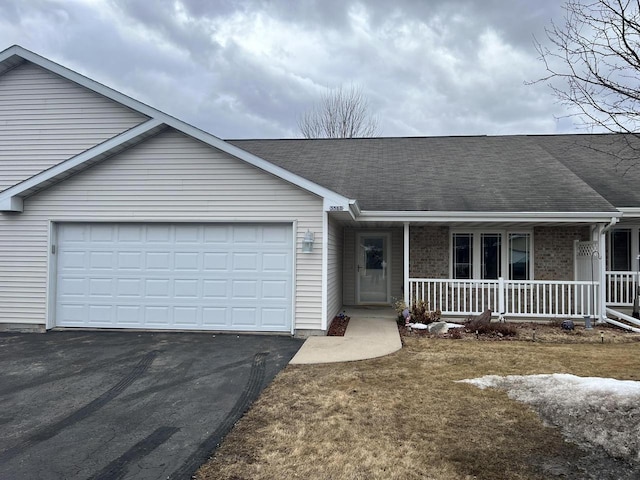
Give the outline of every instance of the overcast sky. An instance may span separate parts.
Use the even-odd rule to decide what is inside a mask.
[[[556,101],[545,84],[527,85],[523,83],[542,77],[545,72],[534,48],[533,38],[545,39],[544,29],[552,19],[562,22],[561,0],[381,0],[369,1],[331,0],[0,0],[0,50],[18,44],[222,138],[282,138],[299,136],[296,120],[328,87],[360,85],[380,122],[382,136],[489,135],[574,132],[578,125]]]

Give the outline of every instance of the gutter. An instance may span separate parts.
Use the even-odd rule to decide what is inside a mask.
[[[362,210],[356,219],[362,221],[393,221],[397,222],[410,221],[433,222],[555,222],[578,223],[601,223],[609,220],[611,228],[623,214],[622,212],[492,212],[446,211],[370,211]]]

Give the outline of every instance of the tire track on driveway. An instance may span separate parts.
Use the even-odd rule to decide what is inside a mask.
[[[205,462],[219,445],[227,434],[247,410],[260,393],[265,377],[265,362],[268,352],[263,352],[255,354],[247,383],[233,407],[226,417],[219,425],[214,432],[203,441],[192,455],[183,463],[181,467],[168,476],[168,480],[182,480],[191,479],[196,470]]]
[[[128,387],[145,373],[159,352],[155,350],[144,355],[134,368],[114,386],[92,401],[69,415],[54,423],[32,433],[16,445],[0,453],[0,464],[4,463],[29,448],[39,443],[47,440],[53,437],[63,430],[79,422],[100,409],[123,392]]]
[[[132,463],[141,459],[168,440],[171,436],[179,430],[180,428],[163,426],[157,429],[149,435],[133,446],[122,455],[114,460],[89,480],[118,480],[124,478],[128,472],[128,466]]]

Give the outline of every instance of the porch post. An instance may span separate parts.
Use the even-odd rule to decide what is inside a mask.
[[[405,305],[409,306],[409,270],[410,260],[409,251],[410,247],[409,236],[409,222],[404,222],[404,238],[403,261],[404,265],[403,269],[404,273],[403,280],[404,278],[404,284],[403,288],[404,298]]]
[[[498,312],[500,321],[504,321],[504,316],[506,312],[505,305],[505,282],[503,277],[499,277],[498,282]]]
[[[599,269],[599,300],[600,312],[599,317],[596,321],[600,323],[604,322],[606,317],[606,257],[606,244],[605,244],[607,235],[604,225],[598,225],[598,237]]]

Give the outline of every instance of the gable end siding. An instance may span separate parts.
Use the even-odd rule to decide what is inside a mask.
[[[295,301],[294,328],[316,330],[321,328],[322,277],[321,273],[323,204],[322,199],[222,152],[173,130],[169,130],[26,200],[24,213],[0,215],[0,323],[45,324],[49,221],[116,222],[268,222],[297,223],[296,238]],[[301,242],[307,229],[315,233],[316,243],[312,254],[301,254]]]
[[[0,76],[0,187],[1,191],[127,130],[145,121],[146,117],[109,99],[32,64],[26,63]]]

